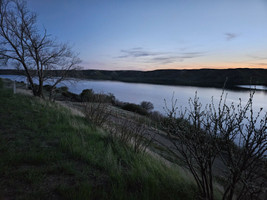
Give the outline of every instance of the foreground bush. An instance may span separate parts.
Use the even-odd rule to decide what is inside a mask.
[[[222,199],[225,200],[239,199],[246,200],[264,199],[267,178],[265,170],[267,146],[267,113],[262,115],[262,109],[256,112],[253,109],[253,91],[250,95],[249,99],[245,105],[241,105],[241,99],[239,105],[230,104],[226,104],[226,96],[223,92],[217,107],[213,101],[210,104],[203,107],[196,94],[194,98],[189,100],[189,106],[184,110],[178,110],[177,104],[177,100],[172,100],[170,108],[166,107],[168,118],[164,120],[163,124],[170,140],[173,145],[166,146],[179,162],[184,164],[184,166],[190,170],[197,184],[202,199],[214,200],[215,180],[218,179],[223,186]],[[218,160],[222,163],[217,173],[214,172],[215,164]]]

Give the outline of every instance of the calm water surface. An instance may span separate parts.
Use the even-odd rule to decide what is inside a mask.
[[[117,99],[121,101],[135,103],[139,104],[142,101],[149,101],[153,103],[156,110],[164,114],[164,98],[170,105],[170,101],[174,93],[174,97],[178,99],[178,106],[182,106],[184,107],[188,105],[188,99],[193,98],[196,91],[199,98],[203,105],[211,102],[211,97],[214,97],[215,103],[219,101],[222,90],[215,88],[206,88],[187,86],[170,86],[149,84],[137,83],[128,83],[113,81],[80,80],[76,79],[73,81],[65,81],[58,86],[67,86],[71,92],[79,94],[85,89],[93,89],[95,92],[110,93],[114,94]],[[249,97],[249,91],[239,91],[225,90],[228,95],[227,102],[229,103],[234,102],[236,105],[239,101],[240,97],[244,105],[246,103]],[[258,110],[263,107],[264,112],[267,112],[267,91],[256,91],[254,98],[254,109]],[[9,75],[0,75],[0,78],[8,78],[12,80],[23,81],[27,80],[23,76]]]

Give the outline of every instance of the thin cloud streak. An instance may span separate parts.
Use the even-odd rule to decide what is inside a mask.
[[[259,56],[253,55],[249,55],[247,56],[256,60],[267,60],[267,56]]]
[[[161,64],[166,64],[178,62],[182,62],[186,59],[190,59],[202,56],[204,55],[204,52],[185,52],[187,53],[182,53],[178,55],[172,56],[168,56],[154,57],[151,61],[158,62]]]
[[[225,36],[227,41],[230,41],[238,37],[240,35],[233,33],[226,33],[224,34]]]
[[[155,52],[144,50],[143,48],[137,47],[139,48],[133,48],[126,50],[121,50],[121,53],[124,54],[115,58],[137,58],[142,59],[142,62],[150,63],[163,64],[168,64],[178,62],[182,62],[186,59],[190,59],[202,56],[206,55],[205,54],[205,52],[195,51],[189,52],[191,51],[185,52],[179,52],[175,53],[165,52]]]
[[[138,48],[133,48],[126,50],[121,50],[121,53],[124,54],[116,58],[125,58],[136,57],[134,58],[141,57],[145,57],[159,55],[162,53],[151,52],[143,50],[143,48],[137,47]]]

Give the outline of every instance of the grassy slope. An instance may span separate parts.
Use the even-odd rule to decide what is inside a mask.
[[[128,147],[115,141],[99,129],[90,126],[83,118],[71,115],[68,111],[55,104],[48,103],[35,98],[19,95],[12,95],[11,91],[0,89],[0,187],[0,199],[98,199],[194,199],[195,187],[183,180],[176,169],[167,167],[150,157],[145,155],[136,154]]]

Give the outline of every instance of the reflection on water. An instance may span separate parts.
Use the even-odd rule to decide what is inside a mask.
[[[248,89],[258,90],[262,90],[267,91],[267,86],[259,85],[237,85],[238,87]]]
[[[82,90],[87,89],[92,89],[96,92],[110,93],[114,94],[117,99],[121,101],[136,103],[138,104],[142,101],[149,101],[153,103],[156,110],[164,113],[164,98],[169,103],[174,93],[174,97],[178,99],[178,106],[182,106],[184,107],[188,105],[188,99],[194,97],[196,91],[199,98],[203,105],[211,102],[211,97],[214,97],[215,103],[219,101],[222,91],[221,89],[213,88],[205,88],[189,86],[175,86],[157,85],[151,84],[133,83],[129,83],[113,81],[80,80],[73,81],[65,81],[58,86],[67,86],[71,92],[78,94],[82,92]],[[245,104],[249,97],[249,91],[239,91],[225,90],[228,95],[227,102],[229,103],[234,102],[235,104],[239,103],[239,97]],[[253,102],[255,111],[257,111],[262,107],[265,113],[267,110],[267,93],[262,91],[256,91]],[[0,75],[0,78],[8,78],[12,80],[23,81],[27,79],[22,76],[10,75]]]

